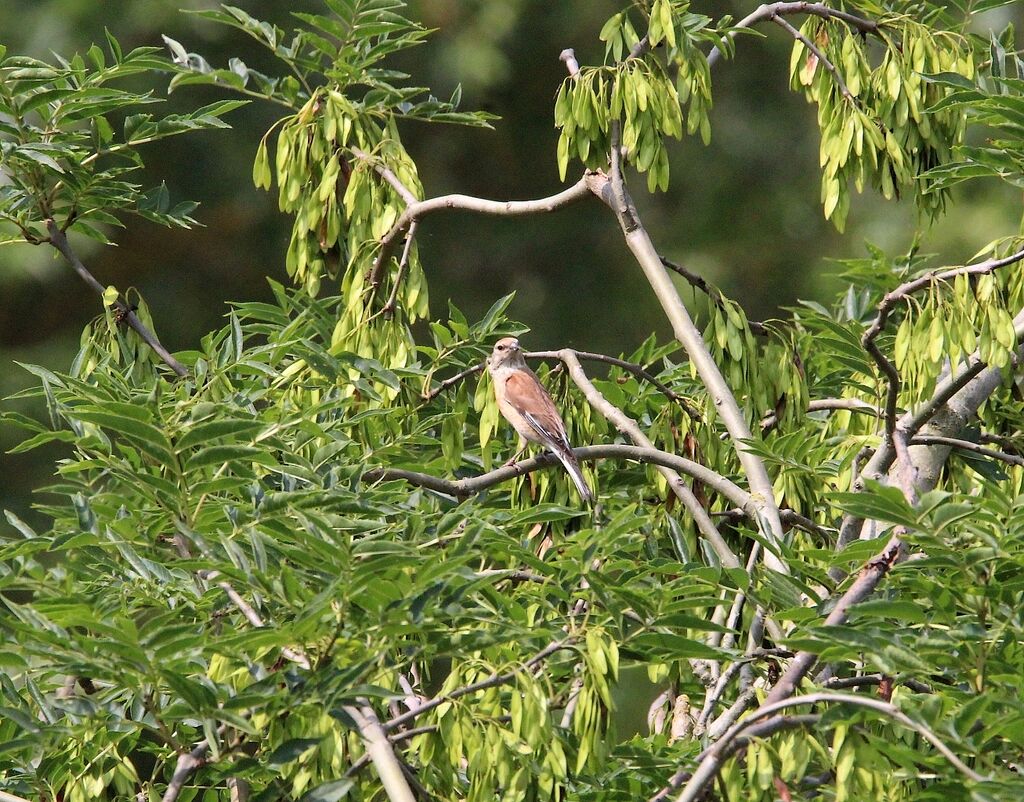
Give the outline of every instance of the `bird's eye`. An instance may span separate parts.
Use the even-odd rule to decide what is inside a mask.
[[[503,345],[498,345],[497,348],[497,350],[501,351],[505,350],[505,346]]]

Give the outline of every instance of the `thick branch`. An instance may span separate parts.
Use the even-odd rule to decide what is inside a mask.
[[[635,461],[667,467],[700,481],[746,511],[757,522],[760,511],[751,494],[723,476],[696,462],[659,450],[619,444],[576,447],[573,451],[578,460],[585,461],[606,458]],[[375,468],[367,471],[362,477],[368,482],[399,480],[457,498],[464,498],[514,478],[542,468],[560,465],[556,456],[548,452],[538,456],[505,466],[477,476],[456,480],[449,480],[428,474],[397,468]]]
[[[416,802],[416,799],[403,772],[394,750],[372,708],[366,703],[357,707],[352,705],[346,706],[345,710],[354,720],[365,745],[369,756],[375,767],[383,785],[386,794],[390,802]]]
[[[162,802],[175,802],[180,795],[184,785],[195,771],[205,765],[207,753],[209,752],[209,744],[204,740],[189,752],[184,752],[179,755],[171,780],[162,798]]]
[[[676,338],[684,347],[713,400],[716,408],[731,437],[748,480],[753,500],[761,520],[759,524],[770,544],[777,550],[784,537],[782,526],[771,480],[761,459],[743,447],[742,442],[753,438],[750,429],[734,396],[681,299],[637,213],[623,181],[613,182],[604,174],[588,173],[594,193],[616,212],[628,246],[644,272],[672,325]],[[785,564],[771,550],[766,550],[765,561],[767,566],[782,573],[787,571]],[[617,161],[613,142],[612,154],[613,172]]]
[[[125,302],[119,299],[114,304],[115,308],[128,324],[167,365],[180,377],[188,376],[188,370],[164,348],[155,335],[145,325]],[[95,292],[102,297],[106,290],[87,269],[72,249],[64,231],[63,232],[53,219],[48,219],[46,223],[50,244],[59,251],[68,263]]]

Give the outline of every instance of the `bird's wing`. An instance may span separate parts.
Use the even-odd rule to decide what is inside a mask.
[[[505,385],[505,399],[527,422],[550,447],[569,448],[566,432],[560,416],[551,398],[535,376],[523,371],[516,371],[509,376]]]

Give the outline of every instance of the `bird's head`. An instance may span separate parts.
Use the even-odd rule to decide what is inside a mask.
[[[514,366],[525,362],[518,339],[513,337],[507,337],[499,340],[495,344],[491,354],[487,361],[488,366],[493,369],[506,365]]]

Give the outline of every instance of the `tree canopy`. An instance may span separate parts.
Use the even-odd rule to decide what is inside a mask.
[[[817,109],[822,215],[842,231],[858,191],[914,200],[922,227],[945,212],[956,184],[983,179],[1022,186],[1024,73],[1011,26],[980,32],[1004,2],[765,3],[740,19],[703,13],[686,0],[626,2],[599,31],[605,57],[592,65],[563,50],[564,80],[550,88],[561,191],[517,201],[430,193],[406,144],[415,125],[500,126],[492,114],[461,108],[461,90],[439,99],[395,63],[431,34],[396,0],[327,0],[285,29],[231,5],[193,12],[207,24],[244,32],[251,49],[220,65],[168,35],[161,47],[122,48],[115,31],[83,53],[43,60],[0,51],[0,229],[4,240],[54,249],[102,303],[70,367],[27,365],[48,418],[5,412],[4,423],[28,431],[17,450],[63,444],[39,528],[8,512],[13,534],[0,541],[0,624],[8,647],[0,655],[0,799],[59,800],[495,799],[1016,800],[1021,796],[1024,517],[1019,364],[1024,326],[1024,239],[1011,230],[961,265],[943,265],[917,248],[840,261],[844,290],[831,305],[807,302],[763,324],[694,269],[667,259],[631,192],[663,192],[673,179],[667,140],[712,137],[713,75],[773,25],[792,41],[789,83]],[[431,266],[420,256],[420,230],[453,211],[510,218],[556,215],[581,205],[620,236],[636,265],[622,283],[649,286],[671,330],[606,354],[565,347],[529,354],[561,412],[598,501],[585,505],[551,453],[503,465],[515,449],[513,430],[502,421],[483,359],[501,336],[529,336],[531,322],[509,319],[512,296],[496,297],[480,320],[430,301]],[[174,305],[98,281],[78,253],[83,236],[102,243],[138,218],[190,231],[197,208],[139,180],[151,143],[227,125],[243,103],[266,104],[280,114],[254,152],[252,178],[293,222],[282,260],[291,286],[269,279],[274,301],[233,300],[227,324],[171,354],[157,334]],[[190,93],[200,86],[223,95],[185,112],[161,113],[154,90]]]

